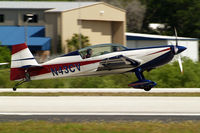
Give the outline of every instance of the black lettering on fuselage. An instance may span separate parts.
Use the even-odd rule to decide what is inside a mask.
[[[69,72],[73,73],[77,71],[80,71],[81,70],[80,65],[79,63],[75,64],[64,65],[56,67],[52,67],[50,68],[53,76],[56,76],[71,73]]]
[[[73,64],[70,64],[69,67],[70,72],[75,72],[75,69]]]
[[[53,76],[58,75],[57,69],[55,68],[51,68],[51,73],[52,71]]]

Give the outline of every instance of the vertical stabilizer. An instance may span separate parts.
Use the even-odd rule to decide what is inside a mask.
[[[12,48],[11,65],[10,80],[17,80],[21,79],[25,77],[25,70],[30,67],[33,66],[37,66],[39,65],[28,48],[26,44],[27,43],[23,43],[21,44],[13,45]]]

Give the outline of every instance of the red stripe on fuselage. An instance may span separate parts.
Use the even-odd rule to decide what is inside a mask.
[[[12,47],[12,54],[14,54],[24,49],[28,48],[26,44],[24,43],[20,44],[14,45]]]
[[[130,84],[127,86],[131,86],[132,87],[133,86],[140,85],[148,83],[149,82],[141,82],[137,83]]]
[[[39,67],[33,67],[29,68],[27,72],[28,72],[30,76],[36,76],[48,73],[51,73],[51,68],[55,68],[54,69],[56,68],[57,70],[61,67],[63,70],[65,65],[66,66],[73,65],[71,66],[75,67],[75,64],[80,64],[80,66],[82,66],[94,63],[100,62],[100,60],[93,60],[95,61],[90,61],[76,62],[70,63],[56,64],[46,65]],[[25,69],[23,68],[11,68],[11,72],[12,74],[10,76],[10,80],[16,80],[25,78]]]
[[[161,50],[147,55],[151,55],[155,54],[166,51],[170,50],[170,48],[166,48],[168,49]]]

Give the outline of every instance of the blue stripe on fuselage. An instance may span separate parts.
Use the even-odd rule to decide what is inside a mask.
[[[32,60],[36,58],[23,58],[24,59],[11,60],[14,61],[19,61],[28,60]]]

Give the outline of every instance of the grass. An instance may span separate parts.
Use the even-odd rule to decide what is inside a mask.
[[[180,97],[178,96],[185,97],[189,97],[187,96],[194,97],[198,97],[200,96],[200,92],[194,93],[150,93],[146,92],[140,93],[105,93],[89,92],[82,92],[84,93],[76,92],[78,93],[64,92],[48,93],[38,93],[22,92],[2,92],[1,91],[0,96],[169,96]]]
[[[174,122],[167,122],[167,123],[151,121],[147,122],[90,122],[74,123],[70,122],[66,123],[60,123],[41,121],[24,121],[20,122],[4,122],[0,123],[0,132],[3,133],[199,133],[200,131],[200,121],[194,121]]]

